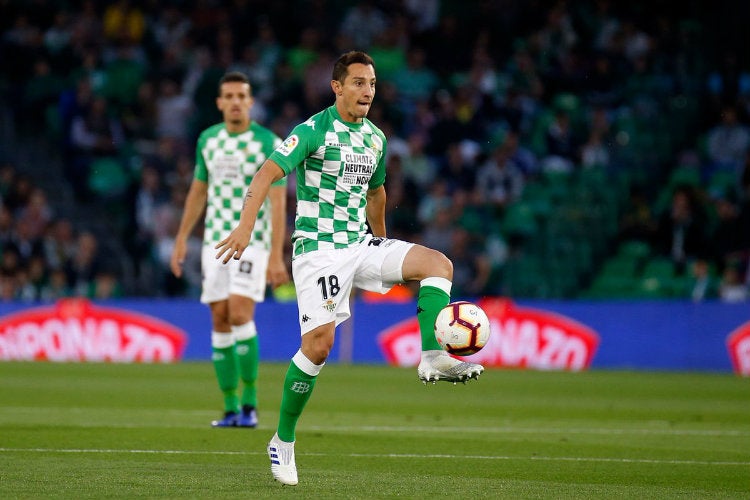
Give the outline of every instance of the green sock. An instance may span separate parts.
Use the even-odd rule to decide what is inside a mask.
[[[257,392],[256,383],[258,376],[259,354],[258,338],[256,336],[243,340],[238,340],[235,345],[239,366],[240,376],[243,382],[243,389],[240,402],[242,406],[248,406],[257,407]]]
[[[420,329],[422,346],[422,350],[437,350],[442,349],[435,338],[434,329],[435,321],[440,310],[450,302],[450,297],[446,292],[441,289],[436,287],[423,285],[419,288],[417,306],[417,317]]]
[[[312,393],[316,380],[317,376],[310,375],[304,372],[292,361],[290,364],[285,378],[277,434],[282,441],[291,442],[295,441],[295,431],[298,420],[304,408]]]
[[[237,395],[238,377],[237,361],[234,344],[233,346],[223,348],[217,347],[212,347],[212,360],[219,387],[224,396],[224,407],[226,412],[232,411],[236,413],[239,409],[239,399]]]

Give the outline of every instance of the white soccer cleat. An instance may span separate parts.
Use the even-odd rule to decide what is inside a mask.
[[[271,461],[271,469],[274,479],[286,485],[298,485],[298,480],[294,452],[294,442],[289,443],[280,440],[277,434],[274,435],[267,447],[268,454]]]
[[[479,364],[461,361],[450,356],[447,352],[440,350],[422,351],[421,361],[418,367],[418,377],[424,383],[442,381],[457,383],[458,382],[464,383],[469,380],[478,378],[484,370],[483,366]]]

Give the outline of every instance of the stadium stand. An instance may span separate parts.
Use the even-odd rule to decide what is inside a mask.
[[[692,271],[696,262],[705,262],[710,278],[747,289],[750,279],[750,60],[730,48],[750,44],[739,20],[748,17],[750,6],[720,1],[709,11],[698,1],[683,2],[678,10],[665,2],[550,1],[462,2],[457,0],[373,1],[362,11],[354,1],[310,0],[291,11],[274,2],[70,1],[5,2],[0,20],[0,157],[9,180],[3,184],[2,202],[11,219],[2,240],[4,299],[43,300],[62,293],[96,296],[97,275],[107,293],[131,296],[181,296],[197,294],[199,272],[175,282],[163,262],[191,173],[191,158],[197,131],[219,119],[214,104],[215,84],[226,69],[242,69],[252,80],[257,98],[255,117],[282,135],[328,100],[327,72],[332,56],[356,46],[375,54],[379,69],[378,95],[370,117],[390,135],[389,175],[404,182],[388,184],[393,193],[388,220],[393,234],[416,241],[435,237],[462,262],[455,288],[465,295],[501,294],[521,298],[693,298]],[[51,260],[39,249],[26,255],[22,249],[50,247],[58,221],[70,221],[75,238],[90,234],[96,242],[96,271],[75,271],[74,258]],[[20,220],[29,197],[18,191],[19,179],[28,179],[46,195],[51,215],[43,235],[24,240]],[[705,245],[699,248],[682,245],[686,226],[673,218],[675,193],[690,188],[691,221],[699,214]],[[452,207],[447,228],[439,231],[441,206]],[[62,272],[66,277],[66,293],[50,291]]]

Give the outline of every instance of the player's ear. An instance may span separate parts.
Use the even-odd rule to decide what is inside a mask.
[[[217,97],[216,100],[216,105],[218,110],[221,111],[222,111],[221,104],[221,97]]]
[[[342,91],[342,87],[341,82],[340,82],[336,80],[332,80],[331,83],[331,87],[333,91],[336,95],[341,95]]]

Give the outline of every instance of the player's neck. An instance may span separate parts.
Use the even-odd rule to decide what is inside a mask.
[[[355,117],[349,113],[344,109],[343,105],[340,106],[336,101],[335,108],[339,116],[344,122],[358,125],[363,123],[364,119],[363,117]]]
[[[251,121],[249,118],[248,120],[244,120],[240,122],[229,121],[225,121],[226,130],[230,133],[241,133],[246,131],[250,128]]]

